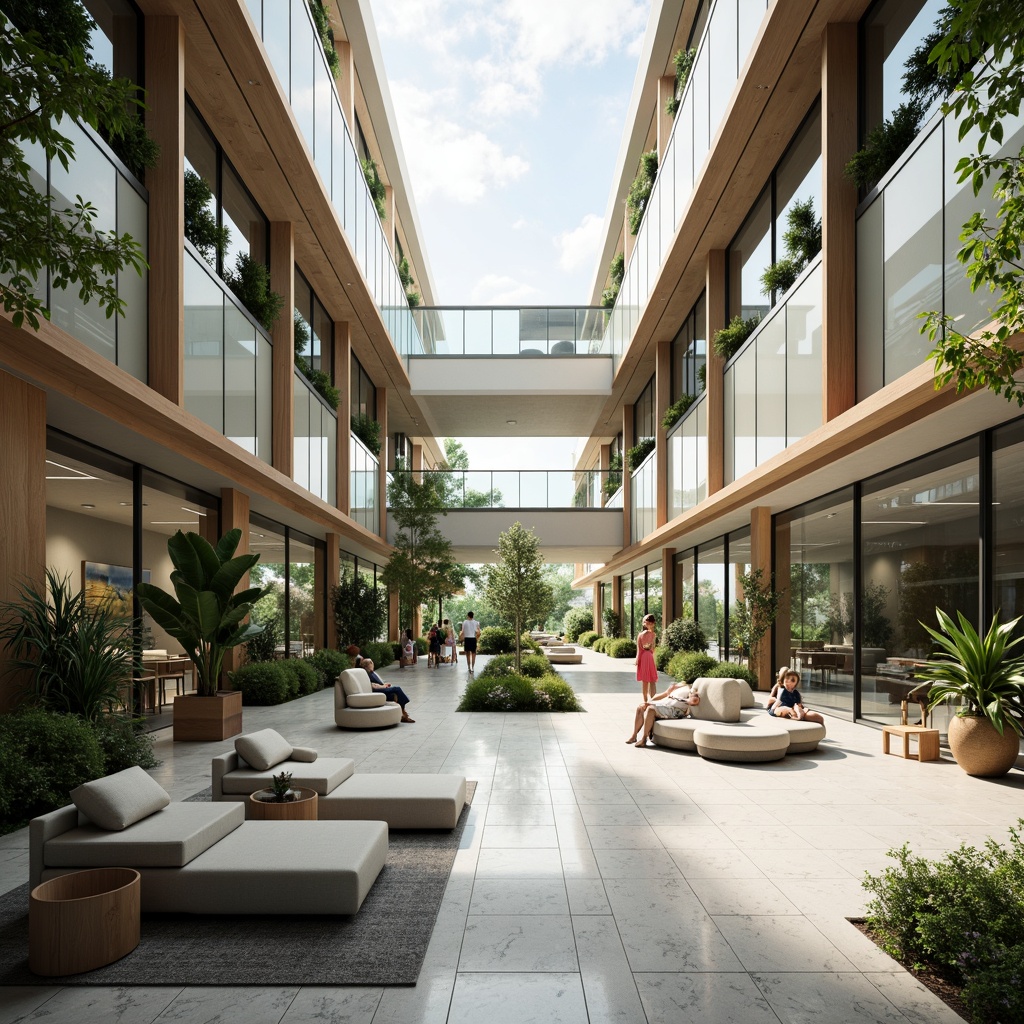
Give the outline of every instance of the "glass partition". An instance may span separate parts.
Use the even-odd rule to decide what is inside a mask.
[[[424,339],[425,355],[568,356],[598,353],[605,328],[606,310],[602,307],[418,307],[411,312],[419,333]]]
[[[1018,422],[995,432],[992,457],[993,555],[992,607],[1003,622],[1024,615],[1024,477],[1019,470],[1024,452],[1024,423]]]
[[[640,541],[656,528],[656,453],[652,451],[632,475],[631,484],[631,538],[634,543]]]
[[[696,619],[703,628],[710,642],[708,652],[720,660],[726,660],[726,573],[724,540],[720,539],[698,547],[696,569],[697,580],[696,593]]]
[[[350,434],[350,517],[373,534],[379,533],[378,492],[378,480],[379,466],[377,458],[373,456],[358,438]]]
[[[293,369],[294,402],[293,479],[312,493],[332,505],[336,504],[336,454],[337,420],[336,414],[319,395],[298,368]]]
[[[670,519],[696,506],[705,499],[707,492],[707,397],[702,394],[667,437],[668,451],[668,479],[667,490]]]

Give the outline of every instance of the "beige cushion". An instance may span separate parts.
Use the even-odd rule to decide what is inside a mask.
[[[738,681],[733,679],[698,677],[691,686],[700,696],[700,703],[691,709],[692,718],[699,721],[737,722],[740,718],[741,702],[741,690]]]
[[[292,773],[292,784],[314,790],[322,796],[329,793],[352,775],[354,770],[354,760],[346,758],[319,758],[315,763],[301,762],[290,760],[263,771],[242,767],[226,773],[222,780],[222,790],[225,795],[247,795],[258,790],[271,787],[273,775],[285,771]]]
[[[142,654],[143,659],[167,659],[167,649],[148,649],[143,651]]]
[[[45,841],[42,860],[47,867],[91,868],[109,866],[179,868],[187,864],[241,825],[244,819],[244,808],[239,804],[175,802],[119,832],[106,831],[87,823]]]
[[[82,784],[71,792],[70,796],[78,810],[96,825],[105,830],[120,831],[167,806],[171,801],[165,790],[140,767],[133,766],[118,773]]]
[[[371,693],[358,693],[347,696],[347,706],[351,708],[370,708],[383,706],[387,701],[386,695],[379,692]]]
[[[316,761],[318,755],[316,749],[305,747],[295,747],[292,749],[291,760],[309,763]]]
[[[351,668],[343,671],[339,677],[344,693],[346,697],[356,694],[373,692],[368,675],[365,670],[358,668]]]
[[[745,723],[741,725],[729,725],[710,723],[695,729],[693,736],[698,753],[705,759],[744,762],[759,762],[782,759],[789,749],[789,735],[785,730],[766,727],[752,727]]]
[[[381,819],[391,828],[454,828],[466,801],[466,781],[464,776],[423,773],[385,774],[355,774],[327,797],[320,800],[318,806],[319,820]]]
[[[761,710],[743,712],[742,720],[757,729],[783,729],[788,735],[790,740],[788,753],[803,753],[813,751],[826,736],[826,728],[824,724],[810,721],[800,721],[788,718],[779,718],[772,716]]]
[[[739,679],[736,681],[740,684],[741,702],[741,709],[747,709],[756,707],[756,703],[751,686],[746,680]]]
[[[386,702],[379,707],[365,708],[349,708],[336,705],[334,715],[337,727],[359,729],[389,727],[398,725],[403,714],[397,702]]]
[[[259,731],[239,736],[235,741],[235,750],[249,765],[258,770],[265,771],[291,758],[294,748],[278,733],[272,729],[264,729]]]

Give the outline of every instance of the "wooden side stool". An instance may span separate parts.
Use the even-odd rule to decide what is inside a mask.
[[[902,737],[902,756],[905,760],[910,757],[909,743],[911,737],[917,737],[917,758],[919,762],[940,760],[939,739],[939,730],[928,728],[922,725],[909,725],[904,724],[882,726],[882,745],[884,754],[888,754],[890,736]]]

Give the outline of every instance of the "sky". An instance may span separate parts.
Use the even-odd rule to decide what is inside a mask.
[[[438,305],[571,305],[589,302],[604,233],[604,219],[651,0],[370,0]],[[462,438],[473,468],[571,468],[583,441],[573,438],[512,440]]]

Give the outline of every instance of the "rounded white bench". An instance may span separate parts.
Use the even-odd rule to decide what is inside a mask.
[[[761,762],[782,759],[790,748],[790,736],[786,730],[766,727],[754,727],[744,724],[731,725],[718,723],[704,723],[692,733],[697,753],[706,759],[714,760],[748,762]]]

